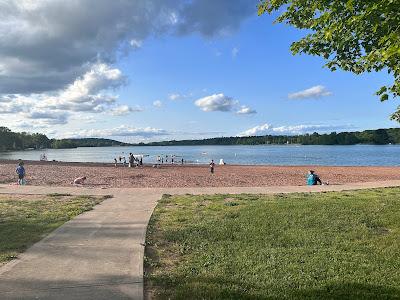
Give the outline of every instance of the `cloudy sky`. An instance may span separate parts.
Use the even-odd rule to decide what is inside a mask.
[[[323,59],[316,57],[291,55],[289,49],[290,43],[305,34],[285,25],[273,25],[271,16],[257,16],[257,0],[113,0],[40,0],[0,0],[0,124],[17,131],[42,132],[52,137],[109,137],[124,141],[147,141],[241,135],[290,134],[397,127],[397,123],[389,121],[389,116],[396,108],[395,100],[380,103],[374,92],[392,79],[383,73],[357,76],[339,71],[333,73],[323,67]]]

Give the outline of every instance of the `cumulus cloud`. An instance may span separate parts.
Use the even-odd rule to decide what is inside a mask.
[[[162,103],[160,100],[157,100],[153,102],[153,106],[157,108],[161,108],[163,104]]]
[[[245,115],[256,114],[257,112],[257,111],[245,105],[242,105],[238,111],[235,113],[241,115]]]
[[[227,96],[222,93],[218,93],[220,94],[215,94],[201,98],[195,101],[194,104],[198,107],[205,112],[213,112],[217,111],[226,112],[236,111],[236,114],[241,115],[247,115],[254,114],[257,112],[248,106],[244,105],[240,105],[240,102],[232,98]]]
[[[318,85],[302,91],[291,93],[288,96],[289,99],[317,99],[323,97],[331,96],[333,93],[328,90],[327,89],[327,88],[321,85]]]
[[[23,95],[19,94],[9,95],[3,95],[0,99],[0,114],[18,114],[22,117],[32,119],[40,119],[48,124],[59,125],[66,124],[71,113],[96,113],[109,112],[113,115],[124,115],[143,110],[140,108],[117,104],[117,96],[109,93],[109,90],[115,89],[124,84],[125,79],[120,70],[103,63],[97,63],[87,72],[65,88],[51,93],[47,93]]]
[[[238,101],[237,101],[230,97],[226,96],[222,93],[218,94],[215,94],[201,98],[195,101],[195,105],[199,107],[201,110],[206,112],[219,111],[226,112],[231,111],[238,105]]]
[[[120,86],[124,83],[124,78],[120,70],[103,63],[97,63],[92,66],[92,68],[81,77],[77,79],[64,90],[61,90],[54,96],[47,94],[42,94],[38,97],[41,102],[37,105],[57,109],[76,111],[82,111],[99,112],[103,111],[105,107],[115,103],[117,98],[118,97],[103,92],[106,90],[116,88]]]
[[[1,103],[0,104],[0,114],[16,114],[22,111],[27,109],[27,108],[24,103],[25,102],[19,101],[13,101],[15,102]]]
[[[147,127],[142,128],[132,127],[122,125],[122,126],[117,127],[109,129],[96,129],[82,130],[75,132],[67,133],[64,137],[75,138],[100,137],[134,137],[149,138],[153,137],[166,136],[170,134],[166,130],[157,128]]]
[[[59,90],[86,72],[95,61],[100,60],[109,64],[115,62],[119,52],[141,47],[144,40],[149,37],[165,34],[175,34],[182,35],[198,33],[206,37],[226,34],[237,30],[244,19],[256,13],[257,0],[236,0],[234,5],[228,0],[193,0],[189,1],[173,0],[120,0],[111,2],[107,0],[87,0],[83,1],[45,0],[41,1],[21,0],[0,1],[0,88],[0,94],[28,94]]]
[[[175,101],[184,98],[184,96],[178,93],[173,93],[168,95],[169,100]]]
[[[323,125],[325,124],[309,125],[310,124],[304,125],[282,126],[276,127],[266,123],[265,124],[259,125],[242,132],[237,135],[240,136],[251,136],[274,135],[298,135],[308,133],[312,133],[317,131],[320,132],[328,132],[338,130],[342,130],[354,128],[354,126],[350,125]]]
[[[139,107],[131,107],[127,105],[119,105],[121,106],[117,106],[111,109],[111,114],[115,116],[120,116],[127,115],[133,112],[139,112],[143,111],[143,109]]]

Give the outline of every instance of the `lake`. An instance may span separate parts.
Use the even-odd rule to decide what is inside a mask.
[[[250,165],[254,164],[273,165],[319,165],[342,166],[350,165],[357,166],[400,166],[400,145],[364,145],[342,146],[327,146],[277,145],[241,146],[175,146],[109,147],[65,149],[32,150],[8,152],[0,152],[0,159],[10,159],[39,160],[41,154],[46,153],[48,160],[53,160],[69,162],[113,162],[114,157],[126,155],[127,157],[129,153],[149,155],[143,159],[145,163],[155,163],[158,155],[168,155],[168,163],[173,155],[177,156],[176,160],[184,159],[187,163],[207,163],[213,158],[217,164],[221,158],[228,164],[237,164]]]

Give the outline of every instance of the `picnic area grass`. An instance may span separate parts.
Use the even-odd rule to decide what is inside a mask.
[[[145,296],[157,299],[400,299],[400,188],[388,188],[357,191],[268,195],[232,195],[196,196],[190,195],[174,196],[164,195],[158,204],[151,218],[146,237],[145,272]]]
[[[102,201],[108,197],[86,196],[72,196],[68,194],[30,195],[9,195],[5,194],[0,196],[0,265],[17,257],[19,253],[23,252],[34,243],[40,240],[52,231],[67,221],[82,213],[91,209]]]

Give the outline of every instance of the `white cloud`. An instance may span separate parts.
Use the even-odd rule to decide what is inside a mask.
[[[290,99],[316,99],[333,95],[332,93],[323,86],[322,85],[318,85],[302,91],[301,91],[289,94],[288,97]]]
[[[173,93],[168,95],[169,100],[175,101],[184,98],[184,96],[178,93]]]
[[[149,138],[151,137],[166,136],[170,134],[166,130],[149,127],[139,128],[135,127],[131,127],[122,125],[122,126],[117,127],[109,129],[96,129],[82,130],[65,134],[64,137],[74,138],[95,137],[136,137]]]
[[[163,104],[162,103],[160,100],[157,100],[153,102],[153,106],[157,108],[161,108]]]
[[[63,123],[78,114],[89,114],[131,110],[118,107],[118,97],[109,91],[123,85],[124,81],[121,71],[113,67],[121,55],[138,48],[142,47],[147,38],[165,35],[182,35],[197,34],[209,38],[233,32],[239,28],[243,20],[255,14],[255,6],[258,0],[237,0],[233,6],[230,0],[209,1],[199,0],[184,1],[176,0],[165,1],[161,0],[123,0],[110,4],[110,0],[95,0],[75,1],[53,0],[34,1],[30,0],[9,0],[0,2],[0,115],[16,114],[15,118],[24,121],[27,115],[33,111],[48,111],[61,116],[60,112],[66,112],[70,117],[58,119]],[[39,122],[56,122],[49,119],[35,119]]]
[[[238,134],[238,136],[251,136],[274,135],[298,135],[307,133],[320,132],[329,132],[337,130],[341,131],[342,130],[351,129],[355,127],[351,125],[326,125],[322,124],[312,125],[308,124],[304,125],[282,126],[276,127],[266,123],[261,125],[251,128]]]
[[[238,134],[238,136],[251,136],[264,135],[269,134],[271,129],[272,129],[272,126],[266,123],[262,125],[256,126]]]
[[[230,0],[207,1],[203,0],[182,1],[178,0],[124,0],[111,2],[107,0],[89,0],[81,1],[49,0],[38,1],[26,0],[9,0],[0,2],[0,89],[0,93],[9,94],[31,94],[58,90],[69,84],[86,71],[87,64],[99,59],[108,63],[116,62],[119,53],[140,47],[142,41],[149,37],[170,34],[179,36],[198,33],[206,37],[224,35],[238,29],[243,20],[255,14],[257,0],[236,0],[233,6]]]
[[[46,120],[47,123],[62,125],[67,123],[68,117],[74,113],[96,113],[109,112],[113,115],[122,115],[137,111],[141,111],[140,107],[130,107],[126,105],[117,105],[118,96],[109,93],[108,90],[113,90],[124,84],[125,79],[120,70],[109,66],[103,63],[96,63],[83,76],[78,78],[64,89],[51,93],[47,93],[24,95],[17,94],[11,95],[3,95],[0,99],[0,114],[19,114],[21,118],[39,119]]]
[[[235,58],[236,58],[239,52],[239,49],[236,47],[234,47],[231,52],[232,57]]]
[[[245,115],[256,114],[257,112],[257,111],[245,105],[242,105],[238,111],[235,113],[241,115]]]
[[[142,47],[143,43],[141,40],[132,39],[129,43],[130,43],[130,44],[134,49],[138,49]]]
[[[129,114],[133,112],[142,112],[143,110],[142,108],[138,107],[132,107],[125,105],[119,105],[121,106],[117,106],[111,109],[111,114],[115,116],[121,116]]]
[[[205,97],[199,99],[195,101],[195,105],[199,107],[202,111],[206,112],[219,111],[226,112],[231,111],[238,105],[238,101],[237,101],[230,97],[226,96],[222,93],[218,94],[215,94]]]
[[[102,112],[106,106],[110,106],[116,102],[117,97],[103,92],[108,89],[114,89],[122,85],[125,79],[119,69],[113,68],[103,63],[98,63],[93,65],[91,69],[80,78],[77,79],[64,90],[59,91],[55,97],[50,95],[42,94],[42,101],[38,106],[50,107],[48,108],[76,111]]]

